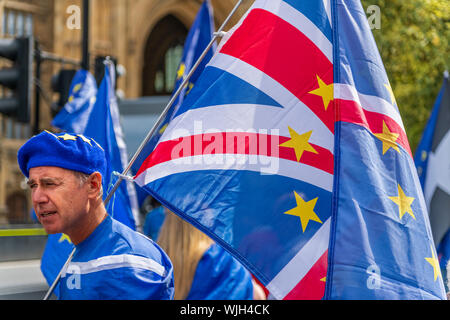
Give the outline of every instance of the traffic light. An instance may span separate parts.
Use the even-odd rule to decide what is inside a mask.
[[[28,123],[30,120],[30,110],[32,90],[32,66],[34,54],[34,41],[32,37],[24,37],[12,39],[0,39],[0,57],[8,60],[12,62],[12,66],[0,69],[0,85],[4,86],[11,90],[12,95],[5,97],[0,97],[0,113],[13,117],[19,122]]]
[[[59,95],[58,101],[53,103],[51,107],[52,115],[55,116],[65,105],[68,101],[70,88],[72,81],[77,71],[70,69],[61,69],[58,74],[54,75],[51,82],[52,90]]]

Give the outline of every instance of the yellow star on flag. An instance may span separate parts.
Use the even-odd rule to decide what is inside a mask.
[[[398,191],[399,195],[395,197],[390,197],[388,198],[399,206],[399,213],[400,219],[402,219],[405,213],[409,213],[412,217],[412,218],[416,219],[412,210],[411,205],[415,199],[415,198],[406,196],[400,185],[398,185]]]
[[[391,99],[391,103],[394,105],[396,105],[397,104],[395,96],[391,86],[389,85],[391,84],[384,84],[384,85],[387,90],[389,94]]]
[[[64,241],[68,241],[66,242],[72,243],[69,237],[70,236],[65,235],[67,234],[62,234],[59,240],[58,239],[58,243],[62,243]]]
[[[325,109],[326,111],[328,107],[330,102],[334,99],[333,84],[334,83],[327,85],[317,74],[318,85],[319,83],[319,88],[318,88],[308,93],[320,96],[321,96],[324,104]]]
[[[163,135],[162,134],[164,133],[168,126],[168,124],[166,124],[159,130],[159,134]]]
[[[391,132],[385,122],[383,120],[383,132],[381,133],[375,134],[374,132],[374,136],[381,140],[383,145],[383,155],[391,148],[395,149],[399,154],[400,152],[397,142],[396,144],[396,142],[399,136],[399,134],[397,133]]]
[[[428,257],[424,259],[433,267],[434,273],[434,281],[436,281],[438,277],[441,277],[442,279],[441,269],[440,271],[439,261],[436,257],[436,256],[432,247],[431,246],[432,256],[433,257]]]
[[[288,127],[290,133],[291,139],[281,144],[280,145],[280,146],[293,148],[295,150],[296,158],[299,163],[304,151],[308,151],[317,154],[319,153],[308,143],[312,133],[312,131],[310,131],[306,133],[300,135],[294,130],[290,127]]]
[[[82,84],[80,83],[76,85],[75,85],[72,91],[74,93],[78,92],[81,88],[82,86]]]
[[[179,68],[177,72],[177,80],[181,79],[183,76],[185,72],[186,67],[184,63],[181,63]]]
[[[316,198],[308,202],[305,201],[294,191],[297,207],[296,207],[284,213],[286,214],[300,217],[303,232],[305,232],[306,228],[310,220],[318,222],[322,224],[322,222],[315,212],[314,213],[314,208],[317,202],[318,198]]]
[[[77,137],[66,133],[67,134],[65,134],[62,136],[58,136],[59,139],[62,139],[66,141],[69,140],[76,141]]]
[[[188,88],[186,93],[185,95],[187,96],[193,88],[194,86],[194,84],[190,82],[189,81],[187,88]]]

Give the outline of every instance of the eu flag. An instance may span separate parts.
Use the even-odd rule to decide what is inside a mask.
[[[210,0],[205,0],[203,3],[189,32],[185,42],[182,58],[178,68],[176,81],[174,88],[174,93],[178,89],[189,72],[195,63],[199,58],[211,40],[215,29],[213,17],[213,11]],[[174,103],[175,109],[181,105],[185,97],[192,89],[203,70],[206,65],[212,57],[216,49],[216,44],[213,44],[213,47],[208,52],[197,69],[191,76],[187,85]]]
[[[97,84],[95,79],[89,71],[82,69],[75,74],[69,90],[69,100],[61,111],[56,115],[52,121],[52,125],[65,131],[77,133],[83,132],[87,124],[88,119],[96,100],[97,90]]]
[[[431,227],[435,244],[438,246],[438,253],[440,256],[440,263],[442,271],[446,272],[446,266],[450,256],[450,178],[448,165],[450,157],[450,86],[448,76],[448,72],[445,72],[443,84],[435,103],[430,117],[414,157],[420,180],[424,191],[425,199],[429,213]],[[450,292],[450,287],[446,289]]]
[[[105,68],[105,74],[98,91],[96,102],[90,115],[89,120],[83,134],[94,139],[105,149],[107,164],[106,175],[103,179],[104,196],[108,195],[108,190],[112,187],[117,179],[114,173],[122,173],[128,162],[126,147],[123,137],[123,132],[120,123],[118,106],[115,94],[115,78],[113,65],[107,64]],[[133,229],[136,229],[138,216],[138,208],[135,188],[131,182],[126,181],[119,186],[108,205],[107,210],[112,217]]]
[[[429,224],[428,215],[403,124],[385,71],[361,4],[355,0],[305,1],[283,0],[256,0],[238,24],[228,32],[190,93],[178,109],[154,148],[147,154],[134,180],[168,208],[209,235],[244,264],[277,299],[444,299],[445,295]]]

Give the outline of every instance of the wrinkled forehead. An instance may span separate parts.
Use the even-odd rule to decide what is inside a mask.
[[[44,166],[40,167],[35,167],[30,169],[29,172],[29,181],[38,180],[45,178],[48,179],[54,179],[63,180],[75,178],[75,174],[74,171],[58,167]]]

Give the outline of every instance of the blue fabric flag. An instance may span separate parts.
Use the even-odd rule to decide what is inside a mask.
[[[337,0],[333,2],[335,43],[334,58],[335,106],[341,121],[336,123],[336,171],[328,273],[326,297],[332,299],[445,299],[443,281],[431,232],[426,205],[396,101],[362,7],[358,0]]]
[[[326,1],[256,0],[238,24],[227,33],[211,60],[157,142],[145,150],[141,167],[134,180],[170,210],[206,233],[241,262],[278,299],[444,299],[445,295],[425,204],[401,117],[383,65],[361,4],[355,0]]]
[[[77,133],[93,138],[105,150],[107,158],[107,166],[106,173],[103,177],[103,195],[107,197],[108,191],[117,179],[113,172],[122,172],[127,163],[127,155],[121,127],[119,121],[119,112],[114,92],[114,78],[110,72],[114,72],[112,67],[106,67],[104,78],[98,90],[93,76],[87,71],[81,70],[77,73],[72,82],[69,102],[65,107],[55,118],[53,124],[65,131]],[[67,236],[62,234],[49,235],[41,262],[41,270],[48,283],[52,284],[74,247]],[[133,183],[123,181],[108,205],[107,210],[114,218],[133,229],[137,226],[138,207]],[[57,297],[59,296],[59,285],[54,292]]]
[[[120,124],[119,111],[115,95],[114,84],[115,79],[113,66],[107,66],[105,69],[105,75],[100,85],[96,102],[90,116],[86,127],[83,133],[85,136],[94,138],[106,151],[107,168],[103,183],[104,193],[105,197],[118,178],[113,172],[122,173],[128,162],[126,147],[123,137],[123,133]],[[113,196],[112,200],[108,204],[107,211],[117,220],[134,229],[136,228],[138,216],[138,208],[136,194],[133,184],[127,181],[123,181]]]
[[[72,81],[69,92],[69,100],[64,107],[54,118],[52,122],[52,125],[65,131],[77,133],[83,132],[86,126],[91,112],[96,100],[97,90],[97,84],[95,79],[89,71],[81,69],[75,75]]]
[[[424,190],[425,199],[429,213],[431,227],[435,244],[438,248],[438,254],[440,258],[440,263],[442,271],[446,274],[446,267],[450,254],[450,216],[449,212],[450,204],[450,181],[449,176],[444,173],[448,171],[448,164],[450,157],[450,87],[447,70],[444,75],[444,81],[433,108],[428,122],[414,157],[415,162],[423,190]],[[447,283],[447,292],[450,290]]]
[[[202,5],[190,30],[186,39],[182,58],[178,68],[176,81],[174,88],[174,92],[176,92],[189,72],[206,48],[213,36],[215,30],[213,16],[213,11],[210,0],[205,0]],[[203,70],[212,57],[216,49],[216,44],[214,43],[212,47],[208,52],[196,70],[190,78],[188,85],[184,88],[182,92],[178,97],[174,104],[175,108],[174,107],[175,112],[183,102],[185,97],[192,89]]]

